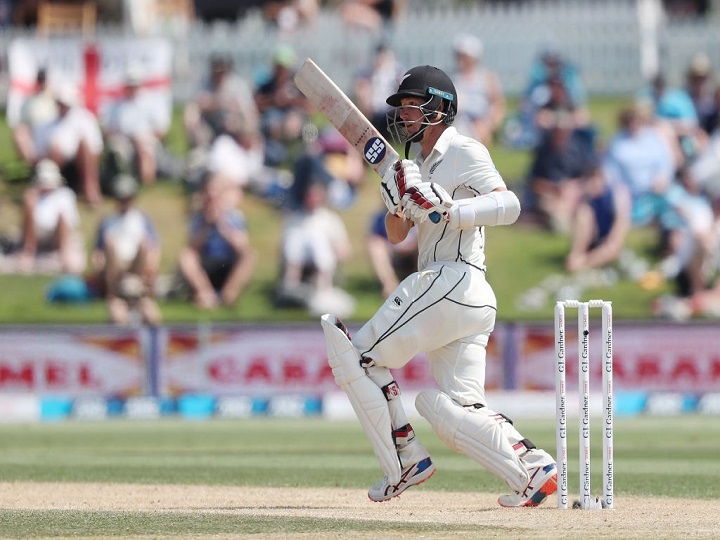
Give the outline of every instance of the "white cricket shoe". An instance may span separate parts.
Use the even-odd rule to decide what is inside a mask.
[[[535,507],[539,505],[549,496],[557,491],[557,478],[556,465],[553,463],[545,466],[538,467],[531,471],[529,483],[523,492],[518,492],[507,495],[503,495],[498,498],[498,503],[504,507]]]
[[[369,499],[375,502],[382,502],[387,501],[399,495],[407,489],[412,486],[420,484],[430,478],[436,472],[436,467],[433,463],[430,457],[426,458],[414,464],[402,469],[400,481],[396,484],[389,484],[386,477],[374,485],[369,490],[368,495]]]

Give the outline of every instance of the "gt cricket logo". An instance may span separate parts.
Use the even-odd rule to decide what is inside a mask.
[[[376,137],[372,137],[366,142],[364,150],[364,157],[367,162],[371,164],[379,163],[384,159],[386,152],[386,145],[382,140]]]

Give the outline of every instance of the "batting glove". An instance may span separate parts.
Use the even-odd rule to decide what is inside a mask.
[[[393,167],[388,170],[383,177],[381,184],[381,195],[389,212],[396,214],[402,210],[402,206],[406,203],[408,195],[408,189],[420,183],[421,181],[421,175],[417,164],[410,160],[403,160],[394,162]]]
[[[434,211],[441,215],[445,215],[449,209],[453,207],[454,201],[444,188],[437,183],[421,182],[407,190],[408,197],[404,212],[405,216],[416,223],[423,223]]]

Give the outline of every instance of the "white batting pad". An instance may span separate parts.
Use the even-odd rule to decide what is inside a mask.
[[[502,423],[512,427],[506,422],[499,423],[494,417],[496,413],[486,408],[468,410],[454,402],[448,395],[436,390],[424,390],[418,394],[415,405],[418,411],[430,424],[440,439],[452,449],[470,457],[504,480],[513,491],[523,491],[529,482],[528,472],[521,462],[508,437],[503,431]]]
[[[360,355],[343,331],[336,326],[337,320],[335,316],[327,314],[321,317],[321,325],[325,336],[329,366],[331,366],[336,383],[344,390],[361,424],[373,447],[376,457],[390,484],[395,484],[400,481],[401,467],[392,434],[390,413],[386,399],[381,389],[366,375],[365,371],[360,365]]]

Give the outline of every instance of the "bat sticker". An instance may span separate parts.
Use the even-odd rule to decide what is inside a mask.
[[[386,144],[380,139],[376,137],[372,137],[366,142],[364,150],[364,157],[368,163],[373,164],[381,162],[385,156],[386,152]]]

